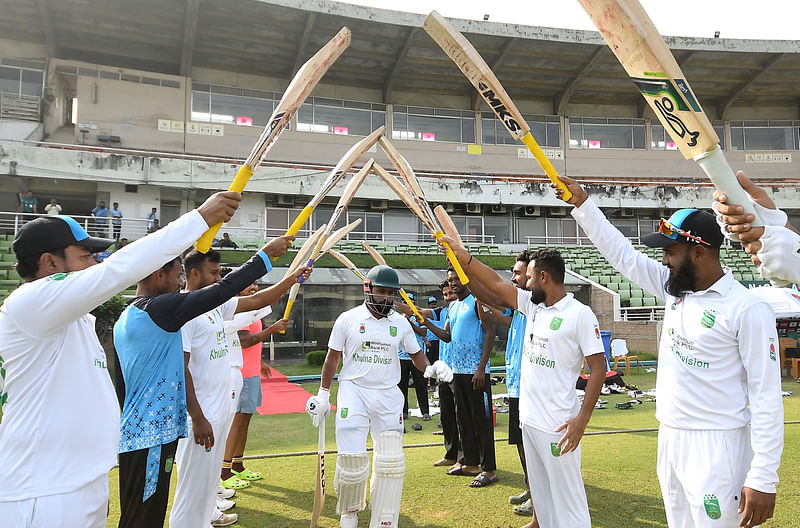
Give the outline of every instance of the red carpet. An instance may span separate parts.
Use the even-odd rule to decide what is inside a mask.
[[[283,414],[290,413],[304,413],[306,402],[311,395],[309,392],[297,385],[288,382],[288,378],[273,367],[271,378],[261,378],[262,398],[262,404],[256,411],[261,415]]]

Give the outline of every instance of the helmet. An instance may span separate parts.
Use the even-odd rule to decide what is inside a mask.
[[[392,268],[386,265],[379,265],[370,269],[365,278],[370,282],[371,286],[383,287],[398,290],[401,288],[397,272]]]

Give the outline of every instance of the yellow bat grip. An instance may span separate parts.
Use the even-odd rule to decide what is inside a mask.
[[[404,301],[408,304],[412,311],[418,319],[418,322],[422,323],[425,319],[421,314],[418,309],[413,302],[408,296],[404,289],[400,288],[399,292]]]
[[[312,213],[314,209],[312,206],[308,205],[304,207],[304,208],[286,232],[285,235],[288,236],[295,236],[306,222]]]
[[[451,248],[448,243],[444,243],[447,248],[447,257],[457,274],[462,284],[465,285],[469,283],[469,279],[466,275],[463,269]],[[439,241],[444,235],[443,231],[439,231],[433,235]]]
[[[236,175],[228,190],[242,193],[246,185],[253,173],[252,169],[243,164],[238,170]],[[223,223],[218,223],[207,230],[196,242],[195,246],[198,251],[202,253],[208,252],[216,235],[221,227]]]
[[[564,190],[563,199],[566,203],[572,196],[572,193],[568,190],[565,184],[561,181],[557,172],[530,132],[521,138],[521,140],[532,154],[543,169],[548,177],[552,182],[557,184],[558,188]]]
[[[283,319],[288,319],[294,303],[294,299],[288,299],[287,301],[287,305],[284,312]],[[285,329],[278,332],[281,334],[285,334],[286,330]]]

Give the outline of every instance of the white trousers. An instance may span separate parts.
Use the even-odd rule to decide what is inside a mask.
[[[222,461],[224,457],[225,444],[232,421],[232,414],[228,412],[221,417],[210,420],[214,434],[214,445],[208,453],[203,446],[195,443],[192,433],[191,419],[187,419],[190,437],[179,439],[175,459],[178,475],[175,497],[168,524],[172,528],[195,528],[208,526],[216,513],[216,499]]]
[[[24,500],[8,502],[0,502],[0,526],[7,528],[70,528],[78,525],[87,528],[105,528],[108,509],[109,493],[108,475],[103,475],[85,486],[73,492],[51,495]]]
[[[337,449],[339,453],[356,454],[366,452],[366,441],[368,432],[371,432],[374,444],[379,433],[386,431],[394,431],[403,432],[403,422],[402,413],[404,398],[399,388],[395,386],[382,389],[373,389],[361,387],[350,381],[340,381],[337,399],[336,422],[336,435]]]
[[[581,473],[581,444],[575,451],[559,456],[555,447],[562,437],[562,433],[549,433],[523,424],[522,428],[525,456],[533,503],[540,528],[591,528],[591,523],[586,495]]]
[[[749,427],[730,430],[678,430],[661,424],[659,428],[657,472],[663,498],[669,528],[737,528],[741,517],[737,512],[746,474],[753,456],[751,448]]]

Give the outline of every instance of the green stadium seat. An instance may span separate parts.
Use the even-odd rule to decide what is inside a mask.
[[[649,307],[653,307],[656,306],[656,298],[654,297],[647,297],[643,299],[643,306]]]
[[[738,281],[742,281],[743,279],[743,274],[737,271],[734,271],[733,274],[734,279]]]
[[[643,305],[643,299],[641,298],[631,298],[630,301],[630,306],[633,307],[642,307]]]
[[[642,289],[637,287],[631,287],[630,290],[631,298],[642,298],[644,297],[644,293]]]
[[[0,289],[12,290],[16,288],[20,283],[21,282],[17,280],[4,279],[0,280]]]
[[[630,291],[622,291],[620,292],[619,293],[620,297],[620,301],[623,303],[628,303],[631,299],[630,295]]]
[[[588,278],[587,279],[593,282],[599,282],[599,276],[595,275],[590,275],[586,277]]]

